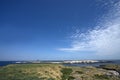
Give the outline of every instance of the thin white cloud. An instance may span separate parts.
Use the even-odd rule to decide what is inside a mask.
[[[108,17],[104,17],[103,22],[101,22],[100,27],[96,27],[96,28],[85,33],[80,33],[80,31],[78,30],[76,30],[76,33],[75,33],[71,36],[72,40],[72,42],[70,46],[72,47],[68,48],[59,48],[59,50],[64,51],[72,52],[81,51],[94,51],[97,53],[95,54],[102,55],[116,55],[120,54],[120,2],[118,2],[111,5],[113,5],[113,6],[107,15],[106,16]]]

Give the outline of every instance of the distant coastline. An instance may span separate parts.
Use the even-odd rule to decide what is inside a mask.
[[[40,64],[45,63],[58,64],[62,64],[68,66],[97,66],[107,64],[120,64],[120,60],[34,60],[30,61],[0,61],[0,66],[5,66],[11,64]]]

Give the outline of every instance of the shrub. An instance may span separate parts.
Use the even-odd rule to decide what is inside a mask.
[[[76,71],[76,73],[80,74],[84,74],[83,73],[82,71]]]
[[[74,80],[75,78],[73,76],[69,76],[68,80]]]
[[[100,75],[96,74],[95,73],[94,78],[99,79],[108,79],[110,78],[106,75]]]
[[[70,74],[72,73],[72,69],[70,68],[63,68],[61,71],[63,75],[62,76],[62,80],[64,80],[68,79]]]

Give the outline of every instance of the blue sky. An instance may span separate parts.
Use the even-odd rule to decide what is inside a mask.
[[[43,60],[56,60],[77,59],[119,59],[120,57],[119,55],[120,51],[118,48],[119,47],[119,43],[120,37],[118,36],[120,31],[120,28],[118,20],[120,15],[118,10],[120,10],[119,5],[119,0],[110,0],[106,1],[102,0],[0,0],[0,60],[38,60],[36,59]],[[115,46],[116,48],[109,47],[109,45]],[[103,45],[104,41],[107,44]],[[114,49],[110,52],[109,49]],[[110,43],[115,43],[113,44],[108,44]],[[112,28],[113,32],[111,30]],[[116,17],[117,14],[117,19]],[[116,37],[111,37],[114,36]],[[105,37],[104,39],[102,38]]]

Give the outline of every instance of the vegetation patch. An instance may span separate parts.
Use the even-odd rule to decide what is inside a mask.
[[[110,65],[101,65],[100,67],[104,69],[110,70],[114,70],[118,72],[119,72],[120,75],[120,65],[112,64],[108,64]]]
[[[75,78],[76,77],[70,76],[69,76],[68,80],[74,80]]]
[[[104,80],[102,79],[107,79],[108,80],[110,78],[106,75],[100,75],[96,74],[95,73],[94,78]]]
[[[112,72],[111,72],[112,70],[110,69],[116,70],[116,71],[120,69],[119,65],[107,65],[103,67],[105,68],[88,67],[90,66],[86,67],[67,67],[60,64],[13,64],[15,65],[10,65],[2,67],[0,67],[0,80],[120,80],[120,76],[118,75],[116,76],[114,71]]]
[[[70,68],[62,68],[61,72],[62,72],[63,75],[61,76],[62,78],[62,80],[68,80],[69,79],[70,80],[71,79],[70,74],[71,74],[73,70]]]
[[[61,71],[60,71],[62,67],[62,65],[58,64],[13,64],[15,65],[11,65],[5,66],[0,68],[0,80],[61,80]]]
[[[83,74],[83,71],[76,71],[76,73],[81,74]]]

